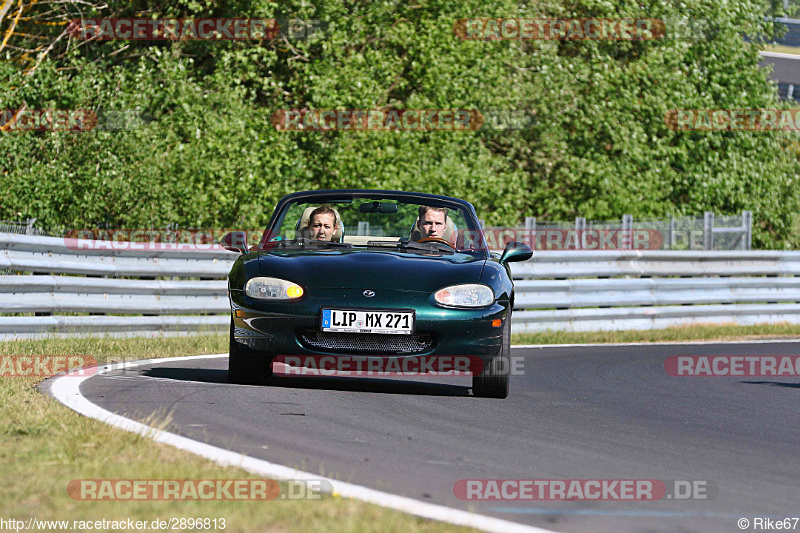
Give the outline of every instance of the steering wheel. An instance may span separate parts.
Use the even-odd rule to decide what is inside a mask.
[[[434,242],[444,244],[455,250],[457,246],[455,246],[447,240],[442,238],[436,237],[428,237],[415,241],[419,243]]]

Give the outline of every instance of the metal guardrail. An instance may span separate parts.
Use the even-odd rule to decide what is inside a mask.
[[[800,323],[800,277],[800,252],[763,251],[745,252],[603,251],[592,252],[541,252],[531,261],[512,265],[516,294],[514,321],[514,332],[619,330],[628,329],[654,329],[702,323],[716,324],[729,323],[744,325],[781,322]]]
[[[644,251],[627,250],[623,251],[548,251],[536,252],[533,260],[521,263],[512,264],[512,275],[516,279],[578,278],[649,277],[666,277],[677,276],[694,277],[717,276],[765,276],[800,275],[800,252],[764,251],[711,251],[707,252],[673,251]]]
[[[605,306],[646,306],[748,303],[769,301],[774,302],[800,302],[800,278],[695,278],[605,279],[550,280],[520,281],[516,283],[516,306],[521,309],[598,307],[598,302]]]
[[[724,323],[751,324],[767,322],[800,322],[800,252],[760,251],[537,251],[531,261],[511,264],[517,290],[513,320],[515,332],[532,332],[550,329],[578,331],[662,328],[674,325],[700,323]],[[227,330],[229,317],[225,278],[236,255],[217,246],[204,250],[188,250],[174,244],[135,246],[97,241],[90,247],[62,238],[0,233],[0,267],[16,274],[0,275],[0,338],[35,336],[49,333],[118,335]]]
[[[158,317],[144,316],[64,316],[0,317],[0,339],[39,337],[44,335],[53,334],[59,336],[97,335],[104,336],[135,336],[153,334],[177,334],[219,332],[228,331],[230,316],[225,315],[191,316],[162,316]]]
[[[3,312],[21,313],[30,312],[90,312],[142,314],[197,313],[213,314],[231,312],[226,295],[226,284],[224,280],[197,281],[133,280],[105,279],[59,276],[0,276],[0,293],[24,296],[18,299],[10,298],[2,307]]]
[[[796,47],[800,46],[800,20],[792,18],[779,18],[775,21],[782,23],[786,27],[787,31],[783,37],[777,41],[779,44]]]
[[[106,241],[81,241],[75,239],[0,233],[0,270],[18,274],[0,275],[0,338],[35,336],[48,333],[67,334],[149,334],[159,332],[182,333],[193,331],[227,331],[230,310],[226,292],[226,277],[236,256],[216,245],[203,249],[187,249],[186,245],[163,243],[121,243]],[[87,315],[57,315],[60,313],[91,313]],[[18,316],[33,313],[41,316]],[[158,315],[154,316],[127,316],[123,315]]]
[[[653,307],[628,307],[605,309],[590,308],[548,311],[516,311],[512,320],[514,332],[571,331],[605,331],[659,329],[683,325],[702,324],[724,324],[751,325],[780,322],[796,324],[800,323],[800,304],[761,304],[759,305],[708,305]]]
[[[216,245],[205,250],[180,244],[160,243],[121,243],[109,241],[93,241],[91,247],[83,240],[66,238],[33,236],[15,234],[0,234],[0,248],[4,252],[0,257],[0,269],[29,272],[109,276],[120,277],[125,276],[192,277],[225,278],[236,255]]]
[[[624,214],[620,220],[612,221],[587,220],[583,217],[576,217],[573,223],[538,220],[536,217],[525,217],[524,228],[494,228],[504,230],[522,230],[517,232],[534,247],[538,244],[532,237],[537,233],[544,234],[552,230],[568,230],[580,235],[588,231],[620,230],[630,235],[632,231],[651,230],[661,234],[661,242],[657,249],[666,250],[750,250],[752,242],[752,211],[743,210],[740,215],[716,215],[712,212],[706,211],[703,217],[670,217],[662,219],[635,219],[632,215]],[[620,249],[636,249],[629,240],[618,244]],[[576,239],[575,246],[580,247],[581,239]],[[546,249],[543,245],[540,249]]]

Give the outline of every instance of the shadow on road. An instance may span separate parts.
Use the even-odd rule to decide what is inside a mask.
[[[412,381],[393,378],[335,377],[312,377],[282,376],[272,378],[265,382],[264,387],[270,387],[358,392],[388,394],[438,396],[469,396],[470,386],[428,381]],[[141,375],[156,378],[223,384],[229,384],[227,378],[227,370],[219,369],[189,368],[159,366],[144,370]],[[237,387],[251,387],[247,385],[229,385]]]

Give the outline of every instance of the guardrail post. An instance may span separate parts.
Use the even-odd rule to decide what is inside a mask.
[[[575,228],[576,246],[575,244],[576,249],[581,249],[581,239],[585,231],[586,225],[586,219],[583,217],[575,217]]]
[[[177,235],[176,231],[178,227],[178,223],[174,222],[172,223],[168,223],[166,226],[165,238],[165,242],[170,243],[175,243]]]
[[[526,216],[525,219],[525,226],[526,230],[535,230],[536,224],[536,217],[530,217]]]
[[[675,242],[675,222],[674,218],[670,213],[669,217],[668,240],[667,245],[667,249],[672,250],[674,246]]]
[[[704,241],[704,250],[709,251],[713,249],[713,233],[714,213],[707,210],[704,214],[704,227],[703,231]]]
[[[742,213],[742,220],[743,228],[745,233],[743,237],[743,250],[751,250],[752,240],[752,212],[745,209]]]
[[[532,249],[536,249],[536,217],[531,217],[525,216],[525,229],[527,241],[530,245]]]
[[[621,242],[618,242],[619,249],[631,249],[632,245],[633,215],[628,214],[624,214],[622,217],[622,227]]]

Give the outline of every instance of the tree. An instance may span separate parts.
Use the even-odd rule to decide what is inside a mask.
[[[616,218],[627,212],[639,217],[753,210],[756,246],[784,247],[792,243],[791,218],[798,210],[796,136],[787,133],[674,131],[664,121],[671,109],[775,108],[781,105],[765,73],[758,67],[757,38],[774,30],[763,16],[767,5],[747,0],[732,6],[721,0],[696,0],[673,5],[653,1],[628,5],[585,0],[527,5],[509,1],[494,2],[433,0],[420,4],[396,2],[283,2],[141,1],[119,5],[29,4],[12,30],[13,3],[0,0],[0,34],[8,37],[0,67],[0,109],[90,109],[101,121],[92,132],[19,132],[0,136],[0,170],[7,193],[0,198],[0,218],[36,217],[50,227],[264,225],[277,198],[293,190],[350,187],[405,189],[443,193],[469,198],[489,225],[517,224],[525,214],[551,219]],[[536,117],[521,129],[482,128],[476,131],[279,131],[270,120],[281,109],[466,109]],[[255,41],[86,41],[64,31],[64,22],[77,18],[126,17],[164,18],[239,17],[275,19],[283,26],[280,37]],[[666,38],[647,40],[472,40],[459,37],[457,20],[471,17],[650,18],[666,22]],[[311,21],[317,30],[300,38],[287,26],[292,19]],[[115,114],[137,119],[116,128],[105,119]],[[675,28],[694,30],[677,36]]]

